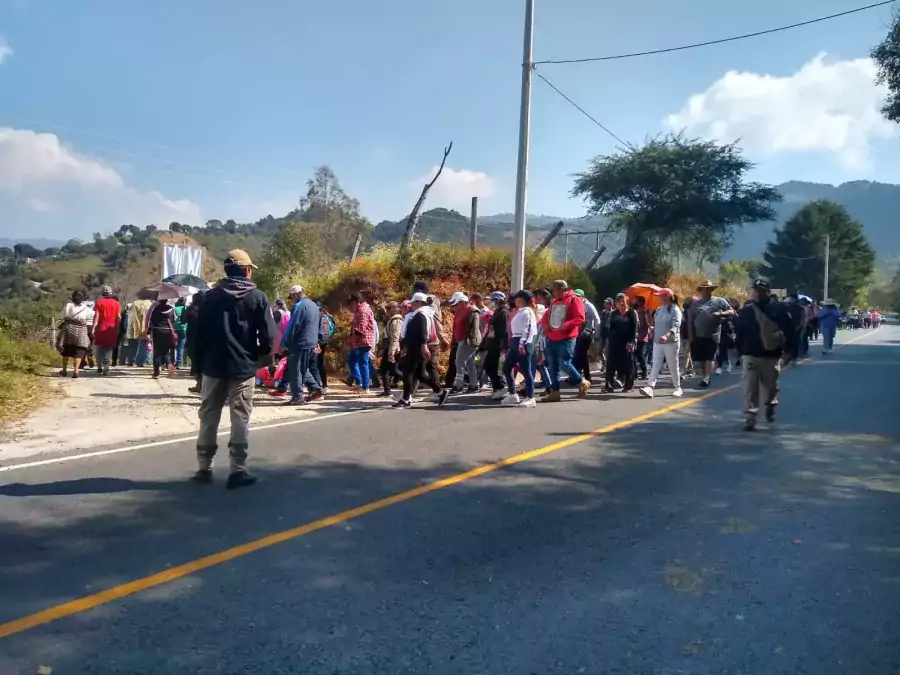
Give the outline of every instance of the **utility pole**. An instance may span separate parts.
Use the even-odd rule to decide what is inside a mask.
[[[475,250],[477,242],[477,225],[478,203],[478,197],[473,195],[471,202],[470,244],[471,250]]]
[[[514,250],[512,264],[511,291],[516,292],[524,288],[524,269],[527,193],[527,178],[529,154],[531,89],[533,62],[533,44],[534,0],[526,0],[523,51],[519,137],[514,224]]]
[[[567,230],[564,234],[564,241],[565,261],[564,265],[566,270],[567,270],[569,263],[569,231]]]
[[[825,246],[824,278],[823,302],[828,299],[829,289],[829,280],[830,246],[830,235],[826,233]]]

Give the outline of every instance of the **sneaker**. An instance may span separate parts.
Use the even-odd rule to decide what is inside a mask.
[[[700,388],[707,388],[711,385],[710,384],[709,378],[704,377],[698,384],[699,389]]]
[[[332,392],[330,392],[330,388],[326,387],[325,387],[321,390],[323,394],[324,395],[328,395]]]
[[[411,402],[402,398],[393,403],[391,407],[394,408],[411,408]]]
[[[303,398],[296,399],[292,398],[281,404],[284,406],[302,406],[307,404],[309,402]]]
[[[385,398],[393,396],[391,391],[384,390],[384,391],[379,392],[376,396],[380,398]]]
[[[425,397],[424,401],[428,403],[438,403],[440,394],[432,393]]]
[[[456,395],[463,393],[464,389],[463,386],[460,386],[454,385],[450,391],[451,394]]]
[[[743,430],[749,432],[755,431],[756,427],[756,421],[753,419],[747,419],[744,425]]]
[[[652,386],[645,386],[639,390],[642,395],[648,398],[653,398],[654,394]]]
[[[591,388],[591,384],[584,379],[578,386],[578,398],[585,398],[589,393]]]
[[[718,375],[722,375],[723,373],[723,371],[721,367],[717,367],[715,371],[715,374]]]
[[[279,389],[273,389],[268,392],[269,397],[276,397],[281,398],[287,396],[287,391]]]
[[[771,405],[766,406],[765,413],[766,420],[770,423],[774,423],[775,419],[775,407]]]
[[[444,406],[448,399],[450,394],[449,390],[443,389],[438,395],[437,405],[440,407]]]
[[[502,399],[501,404],[503,406],[515,406],[519,405],[520,401],[518,394],[509,394]]]
[[[324,397],[322,390],[318,389],[314,389],[316,390],[312,390],[306,398],[307,402],[311,402],[323,399]]]
[[[680,386],[672,392],[672,396],[675,397],[682,397],[683,395],[683,390]]]
[[[560,392],[556,391],[551,391],[548,396],[542,399],[542,402],[550,403],[559,402],[561,401],[561,396]]]
[[[622,393],[625,394],[629,394],[633,392],[633,387],[626,387],[628,388],[623,388]]]
[[[213,474],[211,469],[200,469],[191,477],[191,481],[198,484],[211,484],[213,481]]]
[[[519,402],[517,407],[532,408],[536,407],[536,403],[534,397],[526,397]]]
[[[234,489],[251,486],[257,482],[257,478],[244,471],[237,471],[231,473],[228,478],[226,485],[226,489]]]
[[[469,387],[466,391],[465,393],[470,395],[473,394],[477,393],[481,390],[480,389],[479,387]]]
[[[191,393],[195,394],[199,394],[201,393],[201,389],[202,388],[195,385],[188,388],[188,392]]]
[[[490,398],[495,401],[499,401],[503,400],[506,396],[506,391],[502,390],[497,390],[491,394]]]
[[[732,371],[732,366],[730,363],[726,365],[725,372],[726,373],[730,374]]]

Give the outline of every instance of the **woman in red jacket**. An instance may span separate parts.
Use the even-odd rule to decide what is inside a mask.
[[[95,358],[99,374],[108,376],[111,356],[118,343],[119,337],[119,324],[121,320],[121,307],[119,301],[113,297],[113,292],[110,286],[104,285],[101,290],[101,298],[97,300],[94,307],[93,338]]]
[[[582,374],[573,364],[574,352],[576,339],[585,321],[585,310],[582,300],[568,286],[567,281],[560,280],[553,282],[552,291],[553,299],[542,320],[543,331],[547,342],[547,350],[548,373],[551,380],[548,384],[548,390],[542,398],[542,402],[560,402],[560,371],[578,386],[579,397],[586,397],[590,390],[590,384],[583,378]]]

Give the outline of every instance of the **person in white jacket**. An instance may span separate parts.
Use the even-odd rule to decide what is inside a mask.
[[[680,384],[679,362],[680,340],[680,330],[683,317],[682,312],[675,300],[674,292],[670,289],[664,288],[657,293],[660,299],[660,306],[654,313],[652,366],[647,386],[640,389],[641,394],[649,398],[653,397],[656,384],[664,362],[668,365],[674,388],[673,396],[680,397],[684,394]]]
[[[527,290],[521,290],[513,296],[516,308],[510,323],[510,339],[503,370],[507,385],[507,395],[502,401],[503,406],[535,407],[534,390],[534,372],[533,365],[538,326],[535,312],[532,306],[533,294]],[[516,367],[524,379],[525,397],[521,401],[516,391],[513,372]]]

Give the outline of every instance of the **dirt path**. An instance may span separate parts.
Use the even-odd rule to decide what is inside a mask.
[[[110,377],[102,378],[91,372],[85,373],[77,380],[59,378],[56,382],[62,389],[61,395],[54,397],[43,407],[21,420],[10,424],[0,432],[0,462],[44,453],[80,450],[109,445],[125,445],[162,437],[197,433],[199,397],[186,391],[193,382],[186,373],[178,372],[175,379],[152,379],[150,368],[123,368],[114,369]],[[324,402],[300,408],[282,407],[280,399],[272,399],[263,391],[257,389],[253,419],[255,425],[332,413],[368,406],[386,405],[382,398],[354,398],[342,384]],[[227,411],[222,420],[222,429],[229,426]]]

